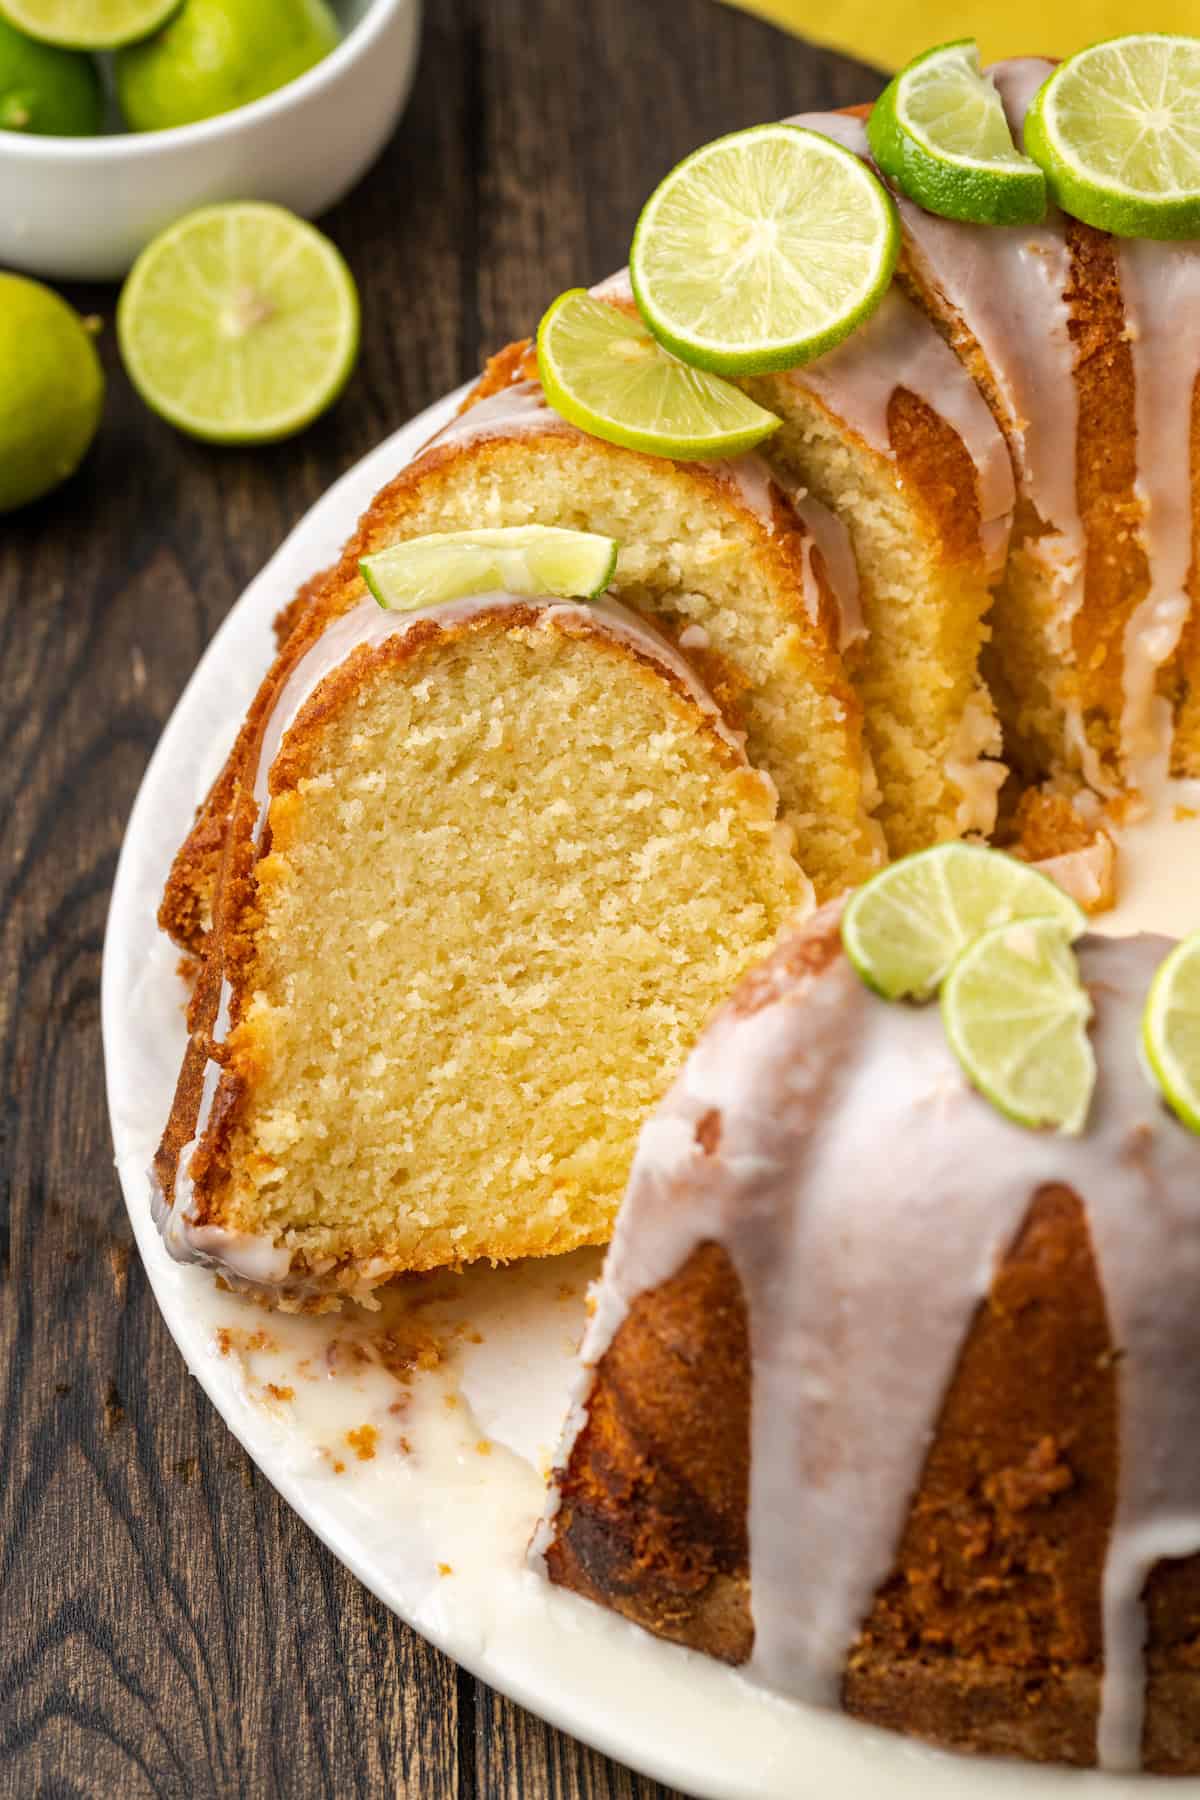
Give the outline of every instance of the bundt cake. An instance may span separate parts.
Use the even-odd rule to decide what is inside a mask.
[[[404,615],[363,600],[331,623],[297,662],[263,715],[237,780],[215,913],[191,1009],[189,1045],[155,1172],[159,1218],[173,1253],[279,1289],[291,1304],[368,1290],[397,1271],[553,1252],[608,1239],[639,1128],[713,1008],[810,892],[777,821],[776,797],[679,653],[637,616],[615,603],[538,602],[493,594]]]
[[[552,413],[527,375],[526,347],[518,344],[494,360],[466,410],[376,497],[335,569],[307,586],[285,619],[286,637],[275,666],[267,675],[236,746],[175,862],[159,921],[182,946],[195,950],[208,926],[237,768],[286,672],[333,618],[359,603],[365,594],[359,558],[387,544],[434,531],[540,523],[598,531],[622,545],[613,591],[681,649],[719,703],[730,728],[745,734],[749,759],[774,779],[802,866],[822,899],[863,878],[884,855],[880,830],[868,814],[878,799],[868,759],[863,755],[861,713],[836,646],[856,630],[856,585],[842,530],[814,500],[798,515],[757,456],[709,464],[668,462],[590,438]]]
[[[937,1010],[889,1004],[870,993],[842,954],[836,906],[789,933],[717,1014],[643,1134],[582,1352],[586,1369],[533,1557],[551,1578],[666,1638],[731,1662],[774,1690],[956,1748],[1176,1774],[1200,1771],[1200,1143],[1165,1110],[1138,1065],[1140,1010],[1166,940],[1086,938],[1079,959],[1094,1007],[1099,1082],[1086,1134],[1076,1138],[1018,1128],[972,1091],[948,1047]]]

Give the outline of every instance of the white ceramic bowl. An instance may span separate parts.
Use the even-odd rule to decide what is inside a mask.
[[[243,108],[198,123],[156,133],[118,134],[89,139],[27,136],[0,131],[0,265],[55,279],[116,279],[124,274],[142,247],[162,228],[197,205],[233,198],[274,201],[311,218],[342,198],[378,155],[400,116],[411,87],[418,49],[422,0],[346,0],[335,5],[346,31],[343,40],[330,55],[292,83]]]

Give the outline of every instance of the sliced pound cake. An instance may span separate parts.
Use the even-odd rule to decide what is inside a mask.
[[[608,1239],[639,1129],[714,1007],[810,892],[777,822],[777,800],[684,660],[626,608],[488,596],[402,616],[366,600],[332,623],[276,695],[235,784],[226,854],[174,1109],[155,1165],[160,1223],[174,1253],[277,1288],[290,1305],[364,1292],[397,1271],[561,1251]]]

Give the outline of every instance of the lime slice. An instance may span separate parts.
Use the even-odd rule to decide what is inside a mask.
[[[1152,982],[1143,1016],[1142,1037],[1147,1060],[1169,1106],[1193,1132],[1200,1132],[1200,932],[1180,942],[1163,961]]]
[[[8,24],[0,12],[0,129],[40,135],[88,136],[100,133],[103,116],[103,93],[95,65],[90,57],[34,41]]]
[[[894,78],[875,105],[866,128],[875,162],[902,190],[927,211],[952,219],[995,225],[1036,223],[1046,212],[1046,180],[1039,166],[1016,149],[999,94],[990,78],[982,74],[975,40],[964,39],[932,49],[914,60]]]
[[[574,288],[560,296],[545,313],[538,330],[537,353],[540,378],[549,404],[571,423],[594,436],[630,448],[677,459],[729,458],[749,449],[778,427],[780,420],[722,378],[686,366],[663,350],[633,313]]]
[[[638,306],[655,336],[688,363],[723,374],[745,374],[800,365],[836,344],[877,307],[890,283],[900,244],[895,203],[862,159],[822,134],[788,124],[770,124],[721,137],[685,159],[655,190],[638,220],[630,257],[630,275]]]
[[[866,984],[887,999],[924,999],[933,994],[960,951],[983,931],[1016,920],[1043,916],[1055,920],[1069,942],[1088,928],[1084,911],[1046,876],[1003,853],[953,841],[911,855],[888,866],[852,895],[842,922],[842,943],[855,969]]]
[[[0,13],[26,34],[45,43],[83,50],[108,50],[141,40],[159,29],[179,8],[182,0],[0,0]]]
[[[120,350],[129,376],[148,406],[182,431],[214,442],[251,443],[281,439],[301,429],[328,407],[345,385],[357,356],[360,312],[353,278],[336,248],[311,226],[280,207],[257,203],[234,203],[195,211],[164,232],[141,253],[122,290],[117,317]]]
[[[1025,123],[1025,146],[1045,171],[1051,196],[1069,215],[1121,237],[1176,239],[1200,236],[1200,38],[1147,32],[1114,38],[1081,52],[1059,66],[1040,89]]]
[[[1087,1027],[1093,1011],[1066,928],[1055,918],[1029,918],[993,928],[974,940],[954,963],[941,989],[941,1011],[948,1039],[969,1081],[1001,1112],[1020,1125],[1078,1135],[1085,1127],[1097,1070]]]
[[[409,611],[465,596],[496,591],[519,595],[595,598],[607,588],[615,571],[618,548],[616,540],[601,535],[561,528],[536,525],[428,535],[391,546],[361,561],[359,567],[369,589],[381,606],[390,610]]]

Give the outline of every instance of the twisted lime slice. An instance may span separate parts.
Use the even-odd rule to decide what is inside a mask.
[[[1087,1029],[1093,1007],[1081,979],[1068,928],[1054,918],[1029,918],[992,928],[970,943],[953,965],[941,988],[941,1011],[948,1039],[968,1079],[994,1107],[1021,1126],[1079,1135],[1084,1128],[1096,1079],[1096,1064]]]
[[[846,952],[863,982],[887,999],[926,999],[936,991],[951,965],[969,943],[990,928],[1020,919],[1043,917],[1056,921],[1067,942],[1082,934],[1088,924],[1083,910],[1044,874],[1000,852],[952,841],[912,855],[888,866],[853,894],[843,916],[842,939]]]
[[[34,39],[67,48],[86,50],[110,50],[144,39],[159,29],[179,8],[182,0],[0,0],[0,14]]]
[[[722,378],[689,367],[664,351],[634,313],[575,289],[560,295],[543,317],[536,336],[539,375],[549,404],[571,423],[590,434],[619,445],[675,459],[729,458],[748,450],[777,428],[781,421]]]
[[[313,227],[280,207],[261,203],[235,203],[200,209],[167,229],[142,252],[122,289],[117,316],[119,345],[128,375],[147,405],[185,433],[215,442],[256,443],[287,437],[312,421],[336,398],[352,371],[359,342],[359,308],[354,280],[335,246]]]
[[[1142,1038],[1147,1060],[1169,1106],[1190,1130],[1200,1133],[1200,932],[1180,942],[1160,966],[1151,985],[1142,1021]]]
[[[361,561],[359,567],[370,591],[381,605],[389,610],[408,611],[469,595],[498,591],[519,595],[595,598],[607,588],[615,571],[618,548],[616,540],[601,535],[562,528],[535,525],[427,535],[391,546]]]
[[[926,210],[948,218],[991,225],[1013,225],[1036,222],[1045,215],[1047,181],[1036,163],[1016,149],[999,94],[990,78],[981,72],[977,47],[971,38],[934,48],[913,61],[893,79],[876,104],[867,123],[868,139],[877,164],[902,190]]]
[[[876,309],[890,283],[900,245],[896,206],[863,160],[823,134],[783,123],[758,126],[716,140],[687,157],[655,190],[638,220],[630,255],[630,276],[639,309],[657,339],[694,366],[726,374],[746,374],[801,365],[839,342]]]
[[[1040,89],[1025,123],[1025,146],[1045,171],[1051,196],[1069,215],[1118,236],[1171,240],[1200,236],[1200,38],[1147,32],[1114,38],[1081,52],[1059,66]]]

